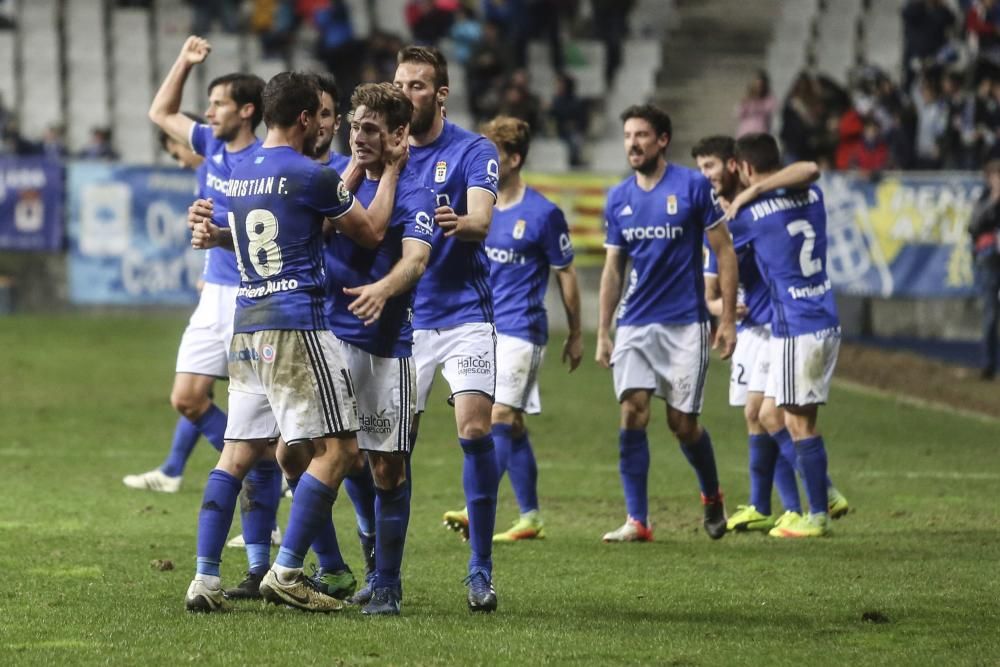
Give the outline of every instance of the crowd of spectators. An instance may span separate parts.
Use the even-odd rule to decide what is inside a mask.
[[[807,159],[822,162],[826,168],[872,172],[888,169],[938,170],[943,169],[977,169],[989,161],[1000,157],[1000,5],[997,0],[963,0],[952,4],[944,0],[910,0],[902,7],[900,19],[903,23],[902,72],[888,72],[862,64],[853,70],[845,86],[820,73],[804,71],[794,80],[780,109],[781,136],[787,160]],[[767,95],[766,75],[755,81],[738,109],[740,132],[769,125],[772,112],[780,112]]]
[[[346,106],[351,90],[361,82],[392,80],[397,52],[407,42],[439,46],[446,42],[453,66],[453,87],[462,87],[474,125],[503,113],[528,121],[534,132],[559,137],[565,144],[570,165],[585,165],[585,138],[588,131],[592,100],[578,98],[576,82],[567,71],[567,59],[579,58],[570,41],[580,35],[600,40],[605,52],[604,83],[610,88],[620,67],[629,13],[637,0],[406,0],[403,16],[410,35],[392,34],[379,25],[377,12],[367,18],[371,28],[364,37],[356,33],[352,5],[346,0],[186,0],[191,12],[190,32],[207,36],[216,32],[247,32],[256,36],[263,57],[288,61],[304,42],[311,44],[312,54],[336,78]],[[66,154],[62,128],[51,127],[44,138],[28,139],[22,137],[11,114],[0,114],[1,152],[21,154],[54,153],[50,147],[59,143],[61,156]],[[528,46],[531,41],[545,42],[555,76],[553,89],[539,97],[528,83]],[[114,157],[110,128],[94,128],[92,138],[85,151],[87,157]],[[151,0],[114,0],[119,7],[151,7]],[[590,20],[583,20],[582,4],[589,3]],[[1,11],[9,0],[0,0]]]

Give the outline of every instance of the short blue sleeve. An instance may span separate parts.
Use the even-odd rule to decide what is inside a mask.
[[[722,215],[715,198],[709,181],[702,174],[697,174],[692,181],[692,203],[698,217],[702,221],[704,230],[708,230],[714,227],[721,221]]]
[[[401,212],[401,216],[404,222],[403,239],[412,239],[420,241],[432,246],[434,231],[434,217],[435,201],[433,193],[427,188],[419,186],[397,192],[396,208]]]
[[[192,126],[190,136],[190,144],[194,152],[200,156],[207,157],[214,139],[210,126],[205,124],[195,123]]]
[[[605,247],[625,247],[625,241],[621,232],[620,226],[615,213],[616,204],[613,197],[609,196],[605,208],[605,222],[606,232]]]
[[[550,265],[556,268],[563,268],[571,264],[574,258],[573,246],[569,234],[568,224],[563,213],[557,206],[553,206],[548,216],[543,243],[546,256]]]
[[[497,194],[499,175],[499,158],[498,153],[494,145],[484,137],[480,137],[469,146],[463,163],[465,180],[467,189],[477,188],[489,191],[495,198]]]
[[[351,209],[354,203],[354,196],[347,188],[336,171],[327,167],[315,165],[308,187],[303,190],[300,199],[304,205],[323,214],[327,217],[333,219],[341,217]]]

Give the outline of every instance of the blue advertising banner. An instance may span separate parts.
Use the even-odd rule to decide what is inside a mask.
[[[43,157],[0,157],[0,250],[49,251],[61,251],[63,242],[63,186],[62,167],[59,162]]]
[[[194,173],[175,168],[119,165],[103,163],[75,162],[68,165],[69,253],[69,300],[78,304],[136,305],[141,304],[179,305],[196,303],[197,298],[196,284],[203,271],[205,253],[192,249],[186,222],[187,208],[194,199],[195,180]]]
[[[896,297],[963,297],[975,294],[969,238],[966,229],[974,203],[983,192],[984,184],[980,174],[971,172],[927,173],[888,173],[875,183],[854,175],[836,174],[825,176],[820,184],[825,194],[828,217],[828,272],[837,292],[861,296]]]

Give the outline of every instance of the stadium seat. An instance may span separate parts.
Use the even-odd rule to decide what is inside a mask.
[[[112,95],[113,103],[112,123],[115,132],[114,145],[125,161],[150,164],[155,159],[152,128],[145,113],[155,92],[153,85],[153,69],[149,11],[141,8],[115,8],[112,13],[111,30],[112,61],[113,65]]]
[[[19,18],[21,31],[32,36],[31,40],[20,40],[20,61],[22,65],[22,82],[27,83],[22,88],[22,94],[13,100],[18,105],[21,131],[25,136],[40,136],[48,125],[62,121],[61,73],[62,46],[58,31],[58,4],[53,0],[34,0],[22,4]]]
[[[67,133],[66,138],[70,152],[77,152],[88,139],[92,127],[110,124],[108,76],[108,58],[104,20],[102,14],[81,3],[74,3],[66,6],[65,23],[75,28],[65,32],[66,64]]]
[[[11,31],[0,31],[0,95],[5,105],[13,106],[16,96],[17,85],[15,64],[16,54],[16,46],[15,33]]]
[[[862,12],[862,0],[840,0],[835,3],[829,3],[825,10],[816,22],[817,36],[814,48],[815,65],[819,71],[827,74],[843,85],[847,82],[848,71],[857,63],[857,46],[858,22]]]

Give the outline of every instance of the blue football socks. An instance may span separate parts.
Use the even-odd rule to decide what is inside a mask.
[[[400,587],[400,571],[410,510],[409,495],[405,483],[391,490],[376,489],[376,548],[377,586],[395,588]]]
[[[707,429],[702,428],[703,434],[695,443],[689,444],[680,443],[681,450],[696,473],[703,496],[710,499],[718,498],[720,492],[718,476],[711,439]]]
[[[647,487],[650,456],[646,430],[633,430],[621,429],[619,433],[619,468],[628,516],[648,526],[648,500]]]
[[[302,568],[305,556],[311,544],[323,528],[324,524],[330,523],[332,507],[337,495],[335,490],[319,481],[307,472],[301,476],[296,486],[287,531],[275,562],[282,567],[297,569]]]
[[[161,472],[170,477],[178,477],[183,474],[186,464],[201,434],[195,425],[184,416],[180,416],[176,424],[170,451],[165,461],[160,467]]]
[[[375,504],[376,492],[370,469],[366,460],[364,469],[358,473],[345,477],[343,484],[344,488],[352,502],[355,512],[359,531],[366,534],[373,534],[375,530]]]
[[[808,439],[796,441],[795,446],[803,476],[810,512],[814,514],[828,512],[828,497],[827,456],[822,436],[816,436]]]
[[[222,470],[213,469],[208,476],[198,520],[197,555],[197,574],[219,576],[219,569],[223,547],[230,529],[237,500],[242,484],[239,479]]]
[[[801,513],[802,508],[799,496],[795,465],[796,457],[794,444],[787,429],[783,428],[770,436],[777,443],[779,451],[774,471],[774,485],[777,491],[785,511]]]
[[[270,563],[270,537],[274,527],[281,494],[281,471],[276,461],[261,460],[248,473],[243,485],[243,501],[241,505],[242,534],[244,538],[248,562],[249,572],[258,573],[265,572]]]
[[[750,496],[749,502],[762,514],[767,515],[772,514],[771,501],[771,495],[776,462],[780,456],[777,444],[768,434],[752,434],[748,436],[749,452]]]
[[[499,483],[499,473],[492,434],[476,439],[458,438],[464,453],[463,472],[463,486],[469,518],[471,554],[469,564],[470,572],[477,568],[483,568],[492,573],[492,538],[495,525],[497,496]]]
[[[225,443],[225,434],[227,422],[227,415],[212,402],[209,408],[194,424],[197,429],[217,450],[221,452]]]
[[[537,465],[527,431],[519,438],[515,438],[511,444],[508,473],[519,507],[520,513],[525,514],[531,511],[538,510],[537,485]]]

